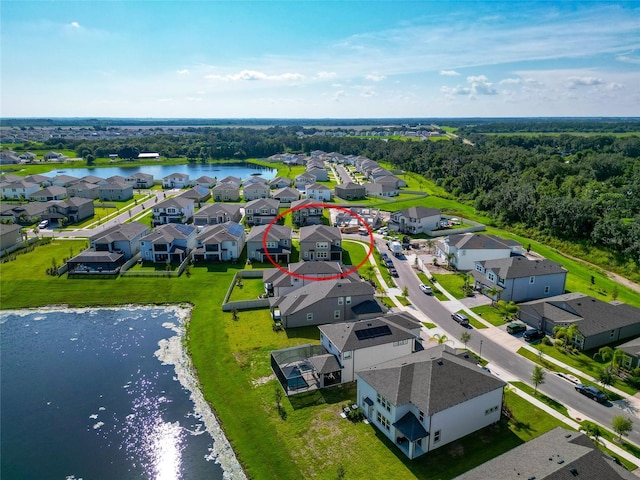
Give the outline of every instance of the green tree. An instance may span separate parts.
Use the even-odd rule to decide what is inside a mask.
[[[437,334],[437,333],[432,337],[436,339],[438,344],[445,344],[445,343],[450,341],[450,340],[446,334]]]
[[[626,418],[622,416],[615,416],[612,421],[612,427],[615,432],[619,435],[618,440],[620,443],[622,440],[622,436],[626,436],[630,432],[631,432],[633,427],[633,423],[630,418]]]
[[[463,332],[462,332],[460,336],[460,340],[464,345],[465,349],[468,342],[469,342],[471,338],[471,334],[469,332],[465,331]]]
[[[409,291],[408,286],[405,285],[402,290],[402,296],[407,297],[409,296]]]
[[[597,357],[601,359],[604,362],[610,361],[609,367],[617,371],[624,360],[625,354],[623,350],[613,348],[608,346],[605,346],[600,348],[596,354],[594,354],[594,359]]]
[[[545,372],[543,368],[538,365],[535,365],[532,374],[531,379],[534,384],[534,396],[537,395],[537,390],[538,386],[545,383]]]
[[[615,379],[615,373],[611,367],[607,367],[602,369],[598,372],[598,379],[599,383],[603,386],[606,393],[606,386],[610,386],[614,383]]]
[[[581,336],[578,326],[574,323],[567,326],[557,326],[553,328],[553,334],[556,339],[564,339],[563,347],[565,354],[568,349],[569,345],[575,345]]]
[[[496,302],[500,301],[500,296],[501,290],[499,289],[495,286],[492,287],[486,290],[486,292],[490,297],[492,302],[492,306],[495,306]]]
[[[363,272],[368,280],[371,281],[375,273],[375,267],[371,263],[367,263],[363,268]]]
[[[446,254],[446,258],[447,264],[449,269],[452,270],[455,268],[452,264],[452,263],[455,258],[455,254],[453,253],[448,253]]]
[[[585,432],[588,437],[592,438],[595,443],[597,444],[599,443],[599,439],[602,434],[602,432],[598,424],[586,421],[584,424],[585,428]]]

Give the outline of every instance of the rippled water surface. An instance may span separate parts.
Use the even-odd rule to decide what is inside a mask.
[[[0,477],[4,480],[19,479],[221,479],[226,469],[226,477],[236,478],[233,452],[225,449],[226,439],[222,438],[214,417],[198,396],[184,387],[196,384],[185,366],[186,359],[180,345],[182,327],[179,309],[133,308],[129,309],[110,309],[0,313],[1,397],[1,464]]]

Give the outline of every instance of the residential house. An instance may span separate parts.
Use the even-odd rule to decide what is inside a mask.
[[[252,185],[260,184],[261,185],[269,185],[268,181],[266,179],[259,175],[252,175],[246,179],[242,181],[242,184],[243,188]]]
[[[474,262],[474,269],[470,271],[474,279],[474,288],[491,297],[506,301],[521,302],[564,294],[565,289],[567,272],[560,264],[546,259],[538,260],[530,260],[522,256],[511,257],[480,261]]]
[[[24,204],[15,205],[4,203],[0,203],[0,218],[4,221],[9,221],[23,225],[30,225],[38,222],[41,220],[48,210],[48,204],[45,202],[32,202]]]
[[[298,200],[291,203],[291,215],[293,224],[297,226],[314,225],[322,224],[324,208],[321,206],[321,202],[317,200],[307,199],[301,199],[303,200]]]
[[[628,370],[632,370],[640,367],[640,336],[629,341],[624,343],[617,346],[616,349],[622,350],[625,354],[625,357],[622,363],[623,367]]]
[[[10,183],[3,183],[0,188],[2,200],[26,200],[33,194],[40,190],[40,186],[36,183],[33,183],[22,179],[18,181]]]
[[[56,152],[50,151],[43,155],[43,159],[47,161],[62,161],[67,158],[62,154]]]
[[[79,182],[84,182],[86,183],[98,185],[98,184],[105,183],[105,181],[103,178],[93,175],[85,175],[79,179]]]
[[[211,177],[207,176],[202,176],[192,182],[193,185],[203,187],[209,189],[213,188],[215,186],[217,182],[216,178]]]
[[[206,202],[211,196],[211,192],[208,188],[201,186],[195,186],[178,195],[181,197],[188,198],[193,200],[198,204]]]
[[[237,184],[238,186],[242,184],[242,179],[238,177],[232,176],[227,176],[217,182],[219,183],[226,183],[231,182]]]
[[[190,183],[190,177],[188,174],[178,173],[173,173],[164,177],[162,183],[163,188],[177,189],[186,188]]]
[[[475,263],[480,261],[507,258],[517,255],[523,255],[523,250],[522,245],[515,241],[488,234],[478,234],[467,233],[446,236],[443,241],[437,244],[437,253],[440,258],[457,269],[463,271],[475,269]]]
[[[79,223],[86,219],[94,216],[94,204],[93,200],[79,197],[74,197],[61,201],[52,201],[48,202],[48,208],[47,212],[42,214],[42,219],[60,222],[61,220],[67,223]]]
[[[306,185],[305,193],[306,199],[314,199],[321,202],[327,202],[331,200],[331,189],[326,186],[316,183],[312,183],[314,184]]]
[[[248,185],[243,186],[243,196],[245,201],[250,201],[258,199],[266,199],[270,197],[270,188],[268,184],[261,182],[256,182]]]
[[[219,181],[216,185],[212,190],[213,195],[215,202],[230,201],[238,201],[240,198],[240,190],[239,183],[233,182],[229,182]]]
[[[8,224],[0,223],[0,251],[3,253],[12,248],[22,244],[23,241],[22,230],[21,226],[16,224]]]
[[[127,185],[126,178],[120,175],[114,175],[104,179],[99,179],[98,183],[99,185],[112,184],[110,183],[122,184]]]
[[[80,274],[84,275],[117,274],[124,263],[135,256],[140,250],[140,239],[149,232],[149,227],[138,222],[117,225],[93,235],[90,239],[90,248],[67,261],[69,275]]]
[[[33,193],[28,198],[33,201],[45,202],[55,200],[60,200],[66,198],[68,194],[66,188],[53,185],[52,186],[39,190]]]
[[[38,183],[27,177],[11,174],[4,174],[0,175],[0,181],[2,184],[7,183],[12,183],[24,180],[26,180],[32,183]]]
[[[475,358],[464,351],[457,352],[444,345],[439,345],[409,355],[391,360],[356,372],[357,384],[357,402],[370,422],[411,460],[499,421],[501,417],[505,382],[477,366]]]
[[[301,195],[299,190],[289,187],[285,187],[277,190],[273,193],[272,198],[276,199],[280,201],[280,203],[291,203],[300,199]]]
[[[131,175],[125,178],[125,184],[130,185],[135,189],[151,189],[154,185],[154,179],[153,175],[140,172]]]
[[[192,220],[194,213],[194,200],[179,196],[167,199],[154,205],[153,210],[153,217],[152,221],[153,225],[156,225],[172,223],[188,223]]]
[[[372,183],[368,182],[363,184],[366,190],[367,196],[372,197],[379,197],[383,198],[390,197],[394,197],[399,195],[399,190],[395,185],[383,183]]]
[[[416,234],[425,233],[439,228],[441,213],[439,209],[428,208],[420,206],[416,206],[393,212],[391,215],[391,228],[395,227],[399,232],[403,233]]]
[[[530,479],[543,480],[579,479],[588,480],[638,480],[636,476],[607,455],[583,433],[561,427],[557,427],[510,450],[474,468],[455,478],[455,480],[499,479],[508,480]]]
[[[341,234],[339,228],[323,225],[301,226],[300,233],[300,258],[306,261],[323,260],[342,261]]]
[[[155,263],[162,263],[171,262],[180,263],[186,259],[187,257],[196,246],[196,237],[197,231],[196,226],[180,224],[163,224],[158,227],[140,240],[141,259]]]
[[[22,161],[19,157],[16,152],[9,150],[1,150],[0,153],[0,164],[18,164]]]
[[[302,262],[290,263],[286,269],[274,268],[263,270],[263,280],[265,287],[265,294],[270,297],[276,297],[288,294],[297,289],[314,282],[330,277],[335,279],[340,278],[344,278],[352,282],[361,281],[360,277],[355,272],[349,275],[345,274],[350,269],[339,262],[328,262]]]
[[[372,176],[373,183],[378,184],[385,184],[390,185],[398,189],[402,188],[407,186],[406,182],[402,179],[396,176],[392,175],[382,175],[380,176]]]
[[[194,214],[194,225],[201,226],[220,224],[230,222],[240,223],[242,218],[241,207],[239,204],[227,204],[215,203],[213,204],[207,204],[204,206]]]
[[[67,193],[69,197],[78,197],[90,199],[94,200],[98,198],[100,186],[96,184],[82,181],[70,185],[67,189]]]
[[[306,189],[306,185],[310,185],[316,183],[316,176],[308,173],[303,173],[295,176],[295,188],[302,190]]]
[[[238,259],[241,254],[245,244],[245,231],[243,226],[234,222],[227,222],[222,224],[213,225],[206,228],[196,237],[197,242],[197,246],[193,254],[194,261],[234,261]]]
[[[268,182],[270,188],[275,189],[280,189],[288,187],[290,187],[292,184],[291,180],[285,177],[279,176],[278,176]]]
[[[357,184],[350,182],[334,186],[335,195],[340,198],[346,200],[351,200],[362,199],[366,198],[366,187],[362,185]]]
[[[35,183],[42,187],[47,187],[52,185],[52,179],[46,176],[38,174],[28,175],[23,179],[31,183]],[[24,178],[18,177],[19,180]],[[5,180],[7,179],[2,179]]]
[[[417,351],[423,350],[422,342],[420,337],[421,323],[407,311],[397,313],[390,313],[384,316],[353,322],[320,325],[320,342],[327,352],[335,356],[340,368],[340,378],[343,383],[355,381],[357,372],[383,362],[408,355]],[[345,297],[345,302],[352,300]]]
[[[367,172],[367,177],[373,181],[374,180],[378,178],[384,177],[393,176],[392,172],[385,168],[378,166],[366,171]]]
[[[572,324],[576,325],[580,333],[572,342],[577,347],[581,350],[591,350],[619,341],[636,337],[640,335],[640,309],[627,304],[616,302],[608,303],[578,292],[575,292],[520,304],[518,316],[521,321],[548,334],[552,334],[554,327],[567,327]]]
[[[307,168],[305,173],[309,175],[313,175],[315,177],[315,181],[328,181],[329,179],[328,171],[323,165],[322,167],[318,166],[311,166]]]
[[[247,250],[247,258],[253,260],[260,262],[268,262],[270,257],[272,262],[289,262],[292,246],[292,231],[291,227],[273,224],[275,225],[257,225],[252,228],[246,238]]]
[[[66,188],[71,185],[81,180],[76,177],[64,174],[60,174],[52,178],[51,182],[53,186],[62,187]]]
[[[280,322],[284,328],[290,328],[356,320],[357,318],[378,316],[386,310],[375,301],[374,288],[367,282],[352,282],[346,279],[335,279],[316,282],[297,289],[292,293],[278,297],[270,297],[270,307],[273,319]],[[356,308],[362,304],[367,304],[366,314],[360,314]],[[346,298],[350,298],[350,304],[346,303]]]
[[[106,183],[98,186],[98,198],[103,201],[125,201],[133,198],[133,187],[124,183]]]
[[[246,224],[250,226],[257,225],[265,225],[271,223],[279,215],[279,202],[277,199],[261,198],[248,202],[245,206],[245,216]]]

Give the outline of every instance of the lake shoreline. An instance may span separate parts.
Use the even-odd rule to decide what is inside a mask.
[[[98,310],[118,310],[122,311],[159,310],[172,314],[176,320],[175,324],[171,322],[165,322],[162,326],[173,331],[176,335],[171,336],[158,342],[158,348],[154,353],[155,357],[164,365],[173,365],[176,377],[182,387],[189,392],[189,396],[193,406],[194,415],[204,423],[206,430],[214,441],[209,454],[205,457],[207,461],[212,461],[221,467],[224,479],[248,479],[247,475],[240,463],[225,433],[213,407],[205,400],[197,374],[187,350],[186,333],[188,324],[191,319],[193,305],[189,304],[142,305],[136,304],[126,304],[119,306],[105,306],[73,307],[66,305],[49,305],[38,308],[32,308],[0,310],[0,323],[4,323],[9,315],[20,316],[25,316],[37,313],[52,313],[56,312],[84,314]]]

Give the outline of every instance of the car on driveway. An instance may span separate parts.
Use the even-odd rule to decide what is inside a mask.
[[[469,324],[469,320],[467,316],[465,314],[461,313],[453,313],[451,316],[452,319],[458,323],[463,326],[468,326]]]
[[[43,220],[38,224],[38,228],[41,229],[47,228],[49,224],[49,221],[47,220]]]
[[[545,337],[545,333],[542,331],[536,329],[532,329],[524,332],[523,337],[527,342],[532,342],[538,340],[539,340]]]
[[[604,403],[607,402],[607,396],[600,390],[593,386],[588,386],[580,384],[575,385],[575,390],[584,395],[600,403]]]
[[[515,334],[524,332],[527,330],[527,326],[523,323],[517,322],[512,322],[507,325],[506,331],[510,334]]]
[[[420,290],[426,294],[432,294],[432,289],[429,285],[423,284],[419,284],[419,286]]]

